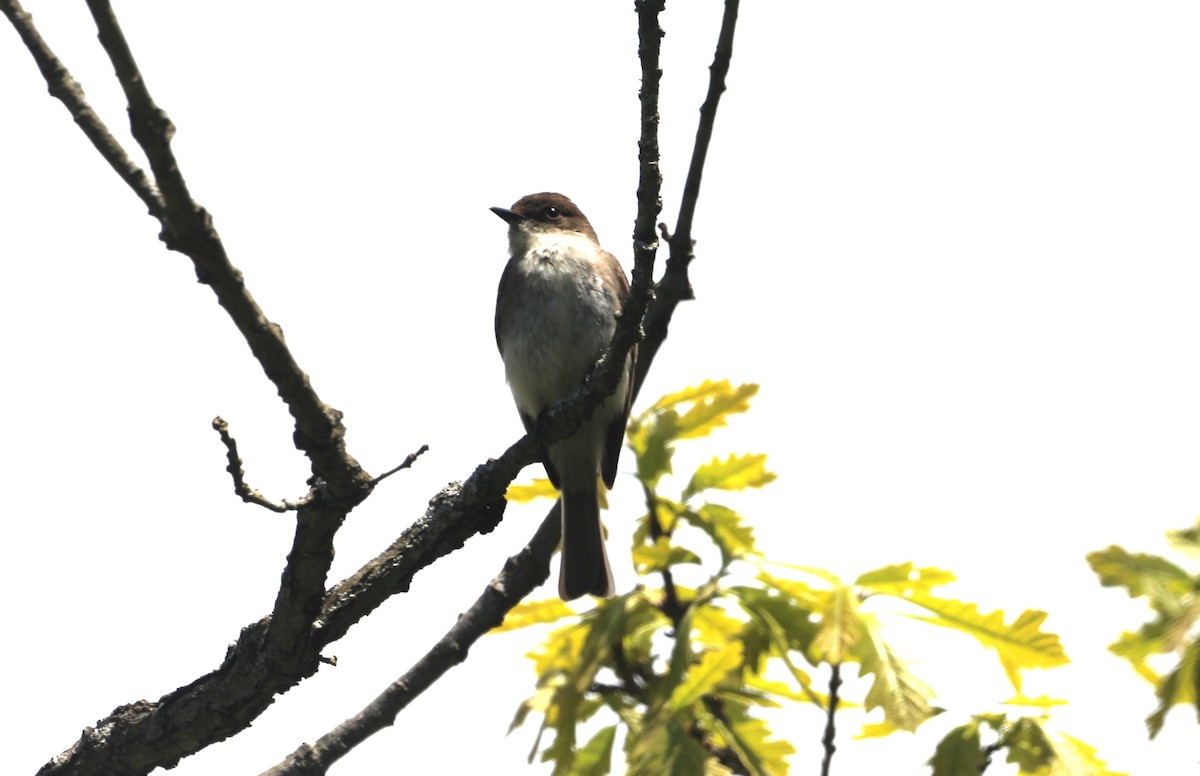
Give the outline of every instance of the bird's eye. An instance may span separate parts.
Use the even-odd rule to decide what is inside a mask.
[[[544,211],[545,218],[552,221],[556,221],[560,219],[562,214],[556,206],[549,206]]]

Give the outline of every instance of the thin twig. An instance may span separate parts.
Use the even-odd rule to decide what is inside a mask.
[[[408,455],[401,464],[389,470],[378,476],[371,481],[371,487],[373,488],[379,484],[383,480],[400,471],[411,467],[416,460],[422,455],[429,450],[429,444],[424,444],[416,451]]]
[[[982,751],[983,756],[983,760],[979,766],[978,773],[983,775],[990,766],[992,762],[992,756],[998,751],[1004,748],[1005,743],[1002,739],[984,747]]]
[[[839,702],[839,690],[842,683],[840,676],[840,664],[834,663],[831,667],[826,723],[822,742],[824,749],[824,755],[821,768],[820,776],[829,776],[832,759],[836,750],[835,737],[836,737],[835,716]]]
[[[233,480],[235,492],[244,502],[256,504],[276,513],[283,513],[296,510],[312,501],[315,495],[311,492],[297,501],[287,501],[275,502],[267,498],[259,491],[251,488],[245,481],[245,475],[242,461],[239,457],[236,440],[229,434],[227,421],[218,416],[212,422],[212,426],[218,433],[223,444],[226,448],[228,464],[226,468]]]
[[[9,19],[33,57],[47,84],[50,94],[62,102],[76,123],[100,154],[143,202],[152,216],[162,217],[164,205],[160,193],[141,168],[134,162],[87,101],[82,88],[45,42],[33,24],[31,15],[23,9],[18,0],[0,0],[0,8]]]
[[[710,68],[710,81],[705,100],[700,109],[700,119],[673,239],[679,241],[690,257],[692,244],[692,227],[708,151],[712,138],[716,115],[721,96],[725,90],[725,81],[731,64],[734,36],[740,0],[726,0],[723,17],[713,62]],[[672,254],[676,250],[672,244]]]
[[[661,574],[663,582],[664,599],[660,609],[672,622],[679,638],[678,629],[685,613],[685,608],[681,605],[671,571],[669,566],[664,565]],[[659,539],[669,535],[665,532],[658,517],[658,501],[656,495],[651,488],[643,484],[643,489],[647,510],[649,534],[651,541],[656,543]]]

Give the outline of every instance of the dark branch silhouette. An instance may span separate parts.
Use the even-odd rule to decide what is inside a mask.
[[[246,485],[233,438],[219,426],[238,496],[276,511],[295,511],[296,530],[272,613],[245,627],[217,669],[154,701],[141,700],[118,708],[46,765],[39,773],[146,774],[158,767],[171,767],[184,757],[243,730],[281,694],[319,669],[322,650],[392,595],[407,591],[415,574],[477,534],[490,532],[504,516],[504,491],[524,467],[539,460],[544,445],[570,435],[616,387],[627,351],[642,337],[643,325],[658,337],[638,368],[639,388],[677,302],[691,297],[686,261],[669,261],[662,281],[652,287],[653,263],[658,243],[653,226],[661,207],[657,130],[661,0],[638,3],[643,74],[640,170],[632,293],[609,349],[585,384],[542,415],[537,429],[478,467],[465,482],[450,483],[431,499],[426,512],[380,555],[326,592],[335,535],[349,513],[366,499],[380,480],[410,465],[420,451],[398,467],[373,479],[346,450],[341,412],[322,401],[285,342],[280,327],[267,318],[231,262],[210,214],[193,199],[171,147],[174,126],[154,99],[108,0],[86,0],[101,41],[127,99],[132,135],[148,161],[149,175],[137,165],[92,109],[77,82],[40,35],[18,0],[0,0],[0,6],[31,54],[54,97],[62,101],[85,135],[158,221],[165,246],[190,258],[199,281],[211,288],[294,419],[293,443],[311,462],[310,493],[294,502],[272,502]],[[527,547],[510,559],[474,605],[439,643],[385,694],[392,721],[399,710],[465,656],[472,643],[502,620],[506,612],[546,578],[560,528],[554,509]],[[710,136],[717,98],[710,93],[711,110],[697,137]],[[699,171],[694,171],[695,183],[681,212],[692,210],[699,188]],[[325,742],[325,749],[348,751],[354,739]],[[703,164],[702,152],[692,162]]]
[[[0,7],[11,22],[34,59],[48,85],[50,94],[61,101],[70,113],[73,119],[101,155],[146,205],[151,216],[162,217],[163,201],[156,187],[137,164],[133,162],[99,117],[89,105],[81,87],[44,41],[33,24],[31,15],[25,11],[17,0],[1,0]]]
[[[315,495],[313,491],[294,501],[285,500],[278,502],[271,501],[259,491],[250,487],[245,480],[245,474],[236,441],[229,432],[228,422],[218,416],[212,422],[212,426],[218,433],[222,443],[226,447],[228,464],[226,468],[233,480],[235,493],[245,502],[255,504],[277,513],[294,511],[311,502]]]

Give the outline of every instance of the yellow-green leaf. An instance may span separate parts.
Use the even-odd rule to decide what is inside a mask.
[[[512,733],[517,728],[524,724],[530,712],[535,711],[544,714],[546,713],[552,698],[554,687],[544,686],[538,688],[533,696],[523,701],[518,707],[508,729],[508,733]]]
[[[903,729],[885,719],[883,722],[879,722],[867,723],[863,725],[860,731],[855,737],[856,740],[878,738],[883,738]]]
[[[812,650],[815,658],[833,664],[841,664],[847,660],[861,633],[861,625],[858,609],[858,598],[850,587],[838,585],[830,592],[824,607],[816,613],[822,618],[812,644]]]
[[[804,609],[815,612],[821,612],[824,608],[831,592],[822,589],[816,588],[803,581],[776,577],[764,571],[760,571],[758,579],[766,585],[777,590]],[[840,585],[834,576],[832,584]]]
[[[1034,610],[1025,610],[1010,624],[1005,624],[1003,612],[995,611],[985,615],[980,612],[976,604],[935,597],[924,593],[914,592],[906,599],[934,613],[936,617],[919,617],[929,622],[969,634],[988,647],[995,649],[1007,676],[1017,692],[1021,690],[1021,669],[1046,668],[1062,665],[1069,661],[1056,634],[1041,631],[1041,626],[1047,616],[1045,612]]]
[[[811,703],[824,709],[824,697],[811,692],[805,692],[796,690],[786,683],[781,681],[767,679],[758,674],[747,673],[743,679],[745,687],[789,700],[804,703]],[[805,682],[801,686],[811,684],[811,680],[808,676],[804,675]]]
[[[1161,677],[1147,662],[1152,655],[1165,651],[1165,636],[1162,626],[1162,620],[1144,624],[1137,633],[1125,631],[1108,648],[1113,654],[1128,660],[1137,673],[1153,685],[1157,685]]]
[[[1167,537],[1172,547],[1192,557],[1200,557],[1200,519],[1195,524],[1189,528],[1167,532]]]
[[[732,414],[746,412],[749,408],[749,399],[758,392],[758,384],[742,384],[733,389],[727,381],[723,380],[718,383],[705,383],[701,388],[712,388],[705,395],[694,400],[692,407],[679,418],[679,439],[699,438],[707,435],[717,428],[726,425],[726,417]]]
[[[929,703],[934,694],[930,688],[914,676],[883,640],[878,621],[874,615],[860,613],[858,617],[862,637],[853,650],[861,662],[859,676],[872,675],[873,680],[865,699],[865,708],[869,711],[880,706],[883,710],[886,721],[905,731],[912,732],[922,723],[937,713]]]
[[[1130,597],[1147,596],[1158,611],[1170,613],[1180,608],[1182,598],[1195,592],[1192,578],[1184,570],[1162,557],[1141,553],[1130,553],[1118,546],[1114,545],[1103,550],[1089,553],[1087,559],[1093,570],[1100,578],[1101,585],[1108,587],[1117,586],[1125,587]]]
[[[757,393],[758,386],[754,384],[742,384],[735,388],[726,380],[704,382],[700,385],[687,388],[681,391],[665,395],[637,419],[644,420],[656,415],[675,414],[677,422],[672,424],[672,439],[696,438],[706,435],[716,428],[725,425],[726,415],[748,411],[749,399]],[[677,415],[676,408],[686,404],[692,405],[681,417]]]
[[[722,681],[733,672],[741,667],[743,655],[742,643],[734,641],[719,649],[708,651],[701,655],[699,662],[690,667],[684,680],[673,690],[670,701],[670,708],[677,713],[687,708],[709,693]]]
[[[697,608],[693,621],[696,632],[695,640],[699,643],[710,646],[721,646],[730,641],[740,640],[745,625],[742,621],[729,616],[720,606],[710,605]]]
[[[973,720],[968,723],[952,730],[939,742],[929,763],[932,767],[932,776],[963,776],[982,773],[985,766],[985,758],[981,745],[978,724]]]
[[[752,717],[744,713],[731,713],[727,722],[718,718],[713,721],[751,776],[785,776],[789,770],[788,757],[795,753],[795,748],[787,740],[776,739],[763,720]]]
[[[525,503],[540,498],[558,498],[558,492],[548,479],[538,478],[527,484],[510,484],[504,497],[510,502],[515,503]]]
[[[525,655],[533,661],[539,684],[544,684],[553,676],[573,669],[577,661],[577,656],[589,631],[576,622],[553,630],[542,645]]]
[[[1096,749],[1080,740],[1064,733],[1058,733],[1055,737],[1055,749],[1057,760],[1054,776],[1105,776],[1129,776],[1129,774],[1109,770],[1106,762],[1096,757]],[[1040,776],[1040,774],[1027,774],[1023,773],[1019,776]]]
[[[497,633],[510,631],[537,624],[553,622],[565,617],[574,615],[577,613],[558,598],[549,600],[525,602],[519,603],[509,611],[501,625],[493,629],[490,633]]]
[[[642,482],[652,488],[656,486],[661,476],[672,472],[673,447],[671,443],[677,436],[677,415],[672,409],[656,416],[645,414],[640,418],[631,422],[627,435],[628,445],[635,452],[638,477]]]
[[[612,753],[616,730],[616,726],[607,726],[598,731],[576,754],[573,763],[569,772],[571,776],[605,776],[610,773],[611,767]]]
[[[708,397],[727,393],[732,389],[728,380],[715,381],[706,380],[697,386],[690,386],[679,391],[666,394],[657,401],[643,414],[649,414],[675,407],[680,404],[688,404],[703,400]]]
[[[678,717],[668,714],[661,723],[649,725],[629,746],[629,767],[628,776],[724,776],[730,772],[719,764],[694,738]]]
[[[750,487],[761,487],[776,479],[776,475],[765,468],[766,454],[731,454],[724,462],[715,457],[710,463],[701,465],[693,475],[684,493],[684,501],[707,489],[740,490]]]
[[[707,502],[695,510],[682,511],[679,516],[704,531],[720,549],[723,562],[727,564],[748,554],[756,553],[753,528],[735,511],[727,507]]]
[[[638,573],[643,575],[662,571],[674,565],[681,564],[700,564],[700,558],[690,550],[672,544],[666,536],[659,538],[654,545],[641,545],[633,548],[632,554],[635,567]]]
[[[916,568],[912,562],[891,565],[860,575],[854,583],[866,590],[863,592],[904,596],[913,591],[929,592],[932,588],[955,581],[955,576],[950,572],[931,567]]]
[[[1006,762],[1017,764],[1022,775],[1047,774],[1055,764],[1056,756],[1054,748],[1039,720],[1028,717],[1018,719],[1005,730],[1002,741],[1008,751]]]
[[[1176,704],[1197,705],[1200,694],[1200,639],[1196,639],[1184,652],[1178,664],[1163,677],[1156,690],[1156,695],[1159,700],[1159,705],[1146,721],[1150,736],[1153,739],[1162,729],[1167,712]]]

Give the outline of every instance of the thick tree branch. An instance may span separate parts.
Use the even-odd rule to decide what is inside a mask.
[[[63,101],[93,143],[160,221],[165,245],[190,257],[200,280],[211,287],[295,419],[294,442],[313,464],[313,499],[298,509],[296,534],[273,614],[245,628],[217,670],[153,702],[142,701],[119,708],[43,769],[42,773],[144,774],[157,767],[170,767],[189,754],[245,729],[272,702],[273,697],[318,670],[322,650],[392,594],[407,590],[415,573],[477,534],[491,531],[504,514],[503,491],[525,466],[539,459],[543,444],[568,436],[617,385],[625,355],[639,337],[642,318],[659,320],[662,336],[675,305],[685,296],[651,302],[651,285],[657,240],[652,227],[660,209],[657,126],[659,2],[638,5],[643,47],[642,134],[633,293],[606,357],[586,385],[544,413],[536,438],[527,434],[498,458],[479,466],[464,484],[453,483],[432,499],[426,513],[385,552],[325,595],[324,586],[332,554],[332,539],[348,512],[369,495],[374,481],[345,450],[341,413],[321,401],[285,344],[280,328],[265,317],[230,260],[207,212],[192,200],[169,144],[175,127],[153,100],[107,0],[87,0],[102,40],[127,97],[134,137],[147,155],[156,186],[131,161],[91,110],[71,76],[49,50],[16,0],[0,0],[0,5],[20,33],[56,97]],[[558,539],[558,516],[553,512],[528,549],[516,558],[436,648],[401,680],[409,694],[397,710],[467,654],[466,649],[548,574],[549,558]],[[660,341],[639,362],[638,387]],[[688,289],[685,262],[677,272]]]
[[[645,342],[640,346],[635,385],[640,386],[657,351],[668,334],[668,325],[679,302],[695,298],[687,271],[694,257],[693,220],[700,193],[701,181],[721,96],[725,90],[725,81],[730,65],[738,12],[739,0],[726,0],[713,63],[710,68],[710,80],[708,90],[700,111],[700,117],[674,235],[663,235],[668,240],[669,252],[663,276],[655,287],[656,304],[649,309],[644,321]],[[639,223],[639,235],[644,224]]]
[[[321,662],[321,650],[344,636],[351,627],[394,594],[408,591],[414,576],[436,560],[461,547],[471,536],[492,531],[504,514],[506,487],[524,467],[538,460],[542,448],[533,435],[526,435],[497,458],[479,466],[465,483],[451,483],[432,499],[424,515],[385,551],[323,596],[309,639],[284,663],[267,641],[273,617],[268,616],[244,629],[219,669],[154,702],[142,701],[118,708],[94,728],[88,728],[72,747],[45,766],[38,774],[146,774],[155,767],[171,767],[183,757],[241,731],[269,706],[275,696],[316,672]],[[491,627],[487,622],[499,622],[515,602],[506,597],[495,599],[485,592],[486,605],[474,607],[461,627],[481,634]],[[548,575],[548,560],[558,540],[559,523],[551,519],[534,555],[519,565],[520,573]],[[560,427],[560,415],[581,416],[587,412],[582,405],[559,405],[549,411],[550,426]],[[454,663],[452,650],[441,649],[423,671],[444,664],[438,673],[428,673],[431,682]],[[514,595],[524,596],[540,582],[533,581],[512,588]],[[477,637],[457,639],[467,647]]]
[[[466,613],[462,614],[435,646],[370,704],[356,715],[339,725],[312,745],[304,744],[279,764],[264,772],[262,776],[313,776],[326,773],[330,766],[367,738],[394,723],[398,715],[413,700],[454,666],[464,662],[471,646],[484,634],[501,624],[508,611],[548,578],[550,560],[559,541],[561,529],[559,508],[556,503],[527,546],[507,560],[503,569]]]
[[[110,60],[127,99],[132,134],[145,153],[164,201],[161,238],[168,248],[185,254],[192,260],[199,280],[213,289],[221,306],[227,311],[295,419],[294,443],[311,461],[315,498],[298,509],[296,531],[281,581],[267,635],[268,654],[288,673],[302,669],[306,643],[320,606],[333,553],[332,539],[348,513],[371,493],[371,478],[346,451],[340,412],[321,401],[284,341],[280,327],[268,320],[244,284],[241,273],[231,263],[209,214],[193,200],[170,145],[175,129],[164,111],[155,104],[108,0],[86,0],[98,30],[100,42]]]
[[[640,321],[648,303],[654,261],[658,246],[655,224],[662,208],[661,193],[662,181],[658,132],[659,126],[659,89],[662,73],[660,65],[661,40],[664,34],[659,21],[659,15],[665,7],[665,0],[635,0],[635,10],[638,16],[638,54],[641,72],[638,155],[639,177],[637,192],[638,206],[633,235],[634,265],[632,272],[632,289],[635,294],[642,288],[645,298],[637,300],[640,304],[633,312]]]
[[[184,253],[193,261],[199,280],[213,289],[222,307],[227,311],[296,421],[295,444],[312,462],[314,475],[324,481],[326,498],[352,507],[364,499],[370,479],[345,450],[341,413],[322,402],[288,349],[279,327],[267,319],[245,286],[240,272],[232,265],[209,214],[192,199],[169,142],[176,130],[165,113],[156,105],[134,59],[108,0],[87,0],[103,46],[110,59],[127,98],[133,136],[145,152],[164,201],[161,238],[169,249]]]

